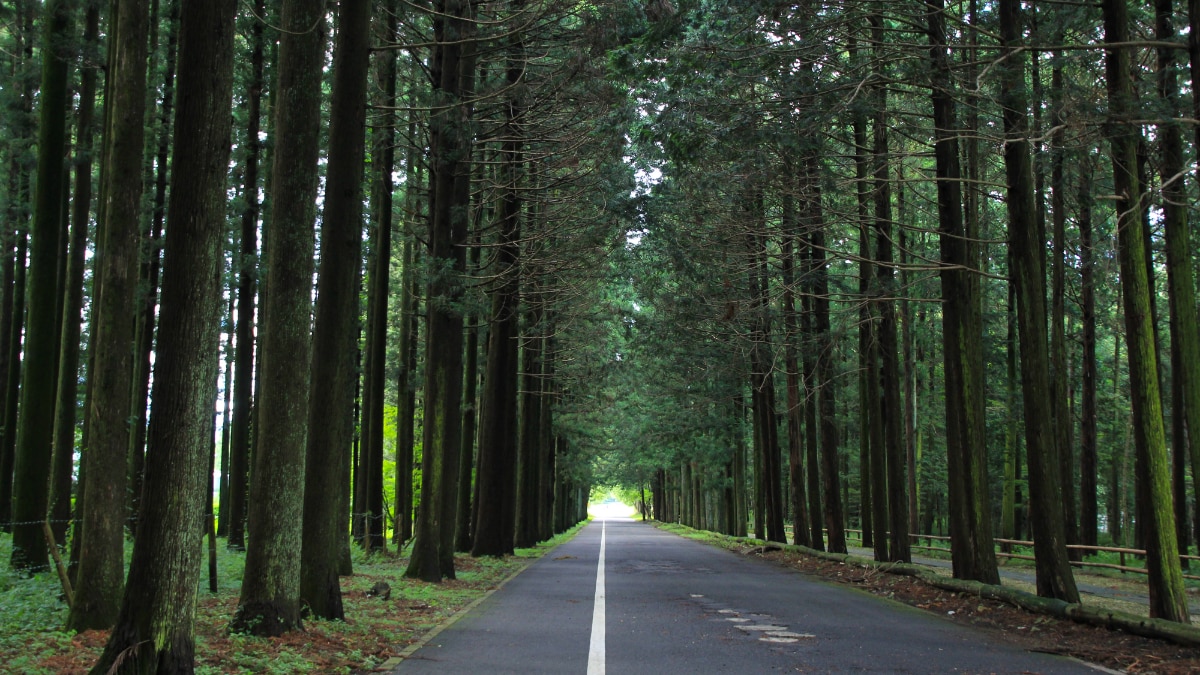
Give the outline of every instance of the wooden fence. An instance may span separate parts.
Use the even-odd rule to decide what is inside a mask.
[[[1146,550],[1108,546],[1094,546],[1067,544],[1067,550],[1090,552],[1108,552],[1117,553],[1120,558],[1120,564],[1075,560],[1070,561],[1071,565],[1085,568],[1090,567],[1112,569],[1127,573],[1147,574],[1146,568],[1126,566],[1126,556],[1146,556]],[[948,546],[935,546],[932,542],[939,541],[949,542],[951,537],[911,533],[910,537],[913,541],[911,548],[921,550],[943,552],[950,555],[951,551]],[[1020,546],[1033,549],[1034,542],[1030,541],[997,538],[993,540],[999,547],[1008,546]],[[995,554],[999,557],[1033,561],[1035,556],[1015,553],[998,550]],[[1181,560],[1200,561],[1200,556],[1180,555]],[[1182,576],[1187,579],[1200,580],[1200,576],[1186,574]],[[849,529],[845,531],[857,533],[861,543],[861,530]],[[919,544],[922,539],[927,540],[927,544]]]

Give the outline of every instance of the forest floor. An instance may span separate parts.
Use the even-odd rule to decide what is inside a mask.
[[[393,552],[368,556],[355,549],[355,575],[341,578],[346,621],[305,620],[303,629],[276,639],[230,634],[227,626],[237,607],[244,553],[226,551],[222,540],[219,549],[218,593],[208,593],[207,579],[202,579],[195,615],[196,673],[202,675],[237,673],[279,675],[299,673],[368,673],[380,667],[509,578],[562,541],[574,535],[575,529],[548,542],[503,559],[456,556],[456,580],[433,584],[403,578],[408,559]],[[90,631],[74,634],[63,631],[67,610],[54,574],[40,574],[25,580],[5,571],[0,577],[0,674],[43,675],[84,675],[96,663],[107,641],[109,631]],[[6,564],[11,536],[0,537],[0,551]],[[381,582],[390,588],[386,598],[377,593]]]
[[[893,600],[993,633],[997,639],[1027,650],[1069,656],[1119,671],[1140,674],[1182,675],[1200,673],[1200,649],[1178,646],[1164,641],[1140,637],[1114,630],[1057,619],[1025,610],[1006,603],[940,589],[913,577],[887,573],[873,567],[836,562],[786,550],[779,550],[725,537],[715,538],[706,533],[697,536],[743,555],[755,556],[800,572]],[[1080,574],[1093,584],[1114,584],[1115,589],[1132,583],[1099,576]]]

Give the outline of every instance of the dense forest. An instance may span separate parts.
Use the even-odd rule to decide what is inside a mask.
[[[432,582],[455,577],[454,554],[505,556],[579,523],[594,485],[622,488],[650,518],[840,552],[852,533],[881,560],[909,561],[916,535],[948,535],[956,577],[998,584],[997,552],[1031,539],[1040,596],[1079,602],[1071,566],[1102,544],[1139,550],[1150,582],[1150,615],[1187,622],[1183,579],[1200,525],[1200,359],[1192,231],[1200,173],[1200,4],[983,0],[797,2],[706,0],[16,0],[0,3],[0,159],[8,171],[0,189],[0,523],[11,536],[11,567],[28,574],[58,569],[75,585],[67,629],[114,629],[96,672],[187,672],[193,659],[192,614],[208,544],[245,552],[245,575],[232,630],[275,636],[302,626],[301,608],[322,619],[344,617],[339,578],[352,572],[350,547],[407,553],[407,576]]]

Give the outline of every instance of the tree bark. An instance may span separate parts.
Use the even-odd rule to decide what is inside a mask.
[[[461,174],[468,173],[471,140],[468,134],[469,108],[462,98],[460,63],[465,41],[471,39],[471,0],[437,0],[434,4],[434,52],[431,64],[431,76],[439,109],[430,120],[430,156],[433,169],[430,190],[431,217],[429,241],[430,275],[427,285],[427,314],[425,403],[422,469],[422,502],[415,528],[415,540],[406,576],[432,582],[454,577],[453,554],[453,528],[455,520],[458,456],[460,448],[461,418],[463,319],[456,305],[462,294],[461,276],[464,271],[468,202],[459,200],[467,193],[456,188]],[[449,549],[442,543],[449,532]]]
[[[518,460],[515,546],[519,548],[531,547],[537,543],[536,532],[536,516],[538,473],[538,455],[541,390],[542,339],[540,334],[542,318],[541,305],[535,271],[535,279],[529,282],[530,288],[525,292],[527,306],[532,305],[527,312],[527,325],[522,347],[520,423],[518,443]]]
[[[475,509],[472,556],[513,554],[516,525],[518,438],[518,343],[520,288],[521,188],[524,182],[524,146],[521,129],[524,107],[516,87],[523,78],[526,61],[522,34],[518,31],[511,39],[506,69],[506,82],[510,97],[505,103],[498,173],[501,193],[497,216],[499,231],[493,262],[494,270],[483,390],[480,402],[480,434],[477,465],[477,501]],[[524,7],[524,0],[513,0],[512,10],[519,12]],[[662,514],[656,509],[656,518]]]
[[[418,302],[414,270],[416,245],[411,235],[407,235],[402,246],[401,316],[400,334],[398,344],[399,361],[397,389],[398,395],[396,433],[396,444],[397,461],[394,509],[396,524],[394,539],[398,549],[412,538],[414,497],[413,482],[415,426],[414,422],[417,360]]]
[[[165,20],[167,33],[167,50],[163,79],[161,106],[156,133],[154,189],[149,232],[142,234],[138,279],[135,297],[136,308],[135,341],[130,409],[136,419],[130,434],[129,529],[135,530],[140,507],[147,426],[148,399],[158,297],[162,240],[168,171],[172,111],[177,53],[179,0],[168,0]],[[157,98],[150,93],[147,97],[147,112],[153,114]],[[151,25],[152,45],[157,41],[157,27]],[[146,157],[146,183],[150,181],[150,160]],[[152,52],[151,63],[157,61]],[[152,22],[157,13],[152,10]]]
[[[1026,131],[1028,111],[1024,95],[1024,59],[1019,49],[1022,30],[1022,16],[1019,0],[1001,0],[999,7],[1002,45],[1006,60],[1001,77],[1005,142],[1005,160],[1008,194],[1008,219],[1011,274],[1017,297],[1024,412],[1029,468],[1029,480],[1038,595],[1077,603],[1079,598],[1067,556],[1060,491],[1059,468],[1051,411],[1043,264],[1043,244],[1038,231],[1034,202],[1033,182]]]
[[[53,376],[57,368],[59,345],[57,334],[60,306],[58,299],[58,272],[63,220],[62,205],[65,187],[66,115],[70,38],[72,27],[70,3],[63,0],[52,0],[43,6],[42,80],[39,95],[38,156],[28,278],[29,311],[26,323],[20,410],[14,459],[12,517],[14,521],[11,558],[11,565],[18,570],[39,571],[48,567],[48,555],[42,529],[48,510],[56,381]]]
[[[943,339],[950,531],[954,577],[998,585],[999,576],[993,548],[987,480],[983,345],[983,330],[979,311],[981,286],[974,272],[976,256],[963,219],[961,177],[953,81],[946,44],[942,0],[929,0],[926,4],[933,80],[932,99],[934,114],[939,226],[942,263]]]
[[[146,472],[146,506],[134,547],[129,579],[115,628],[93,673],[190,673],[194,667],[193,612],[201,565],[201,542],[210,471],[212,440],[212,412],[215,399],[222,287],[223,246],[226,217],[225,187],[230,145],[235,1],[229,0],[183,3],[180,32],[180,74],[175,130],[175,185],[168,208],[171,231],[166,242],[161,316]]]
[[[1083,545],[1096,545],[1098,532],[1098,494],[1097,485],[1098,463],[1097,449],[1098,445],[1096,299],[1093,227],[1091,202],[1093,193],[1091,160],[1083,159],[1080,167],[1077,226],[1079,235],[1081,338],[1080,453],[1080,540]]]
[[[824,526],[827,538],[827,550],[831,552],[846,552],[844,508],[840,486],[843,477],[838,456],[839,444],[835,409],[836,399],[833,359],[835,351],[830,319],[830,297],[825,249],[825,226],[820,185],[821,163],[815,147],[806,152],[804,169],[803,212],[802,230],[807,233],[809,265],[812,276],[812,318],[816,352],[813,371],[815,378],[815,404],[820,430],[821,468]]]
[[[245,142],[247,146],[242,191],[245,208],[241,215],[240,253],[235,268],[238,272],[236,344],[234,371],[234,392],[231,421],[231,442],[229,468],[228,507],[222,501],[220,522],[230,549],[241,550],[245,548],[245,526],[251,446],[251,421],[253,404],[255,352],[255,299],[258,283],[259,181],[258,176],[262,144],[260,140],[262,91],[264,84],[263,22],[256,19],[251,26],[250,35],[251,51],[250,56],[251,76],[246,94],[247,102],[247,116]],[[265,11],[265,0],[255,0],[254,15],[261,17]]]
[[[1132,126],[1133,94],[1129,81],[1130,57],[1127,49],[1115,47],[1108,50],[1106,62],[1110,115],[1108,135],[1112,146],[1113,175],[1118,217],[1118,242],[1122,293],[1127,339],[1127,355],[1134,422],[1135,447],[1138,454],[1138,486],[1145,508],[1139,510],[1140,526],[1145,537],[1151,616],[1187,623],[1188,611],[1177,550],[1159,385],[1155,340],[1150,303],[1151,289],[1146,266],[1145,225],[1141,217],[1141,194],[1137,171],[1138,131]],[[1124,0],[1105,0],[1103,8],[1106,43],[1122,43],[1128,39],[1128,11]]]
[[[74,193],[71,212],[70,251],[65,277],[63,325],[56,399],[54,441],[54,461],[56,466],[65,465],[66,480],[57,484],[51,495],[52,507],[51,520],[56,539],[60,544],[66,541],[67,521],[72,518],[70,479],[76,445],[76,431],[79,414],[79,370],[81,350],[80,342],[87,241],[92,198],[91,186],[95,127],[95,102],[99,65],[96,61],[99,44],[99,1],[91,1],[86,4],[83,62],[77,116]],[[77,519],[74,536],[78,537],[83,530]]]
[[[872,442],[873,417],[877,415],[872,405],[874,380],[871,376],[870,357],[873,339],[870,306],[865,300],[869,292],[871,273],[870,241],[867,228],[869,189],[867,178],[869,165],[866,150],[866,117],[859,113],[854,116],[852,130],[854,142],[857,225],[859,232],[858,293],[864,300],[861,304],[858,317],[859,454],[860,462],[860,514],[863,546],[875,549],[875,515],[879,509],[876,505],[872,463],[874,457]],[[854,53],[853,42],[850,51]]]
[[[262,369],[253,475],[249,494],[248,549],[238,610],[230,629],[262,636],[276,636],[300,626],[300,558],[294,553],[301,548],[305,487],[305,456],[309,392],[310,334],[315,210],[320,132],[321,82],[326,40],[324,0],[284,0],[280,20],[283,27],[279,49],[275,137],[287,140],[276,145],[273,152],[270,240],[266,250],[267,292],[261,334]]]
[[[808,514],[804,470],[803,405],[800,394],[801,381],[796,343],[800,337],[796,318],[794,284],[795,243],[794,202],[790,196],[785,195],[783,205],[783,219],[784,225],[781,268],[783,288],[783,310],[787,414],[789,477],[793,527],[793,544],[811,547],[812,543]]]
[[[340,522],[342,494],[350,486],[342,484],[343,468],[350,461],[356,382],[356,361],[359,332],[359,288],[361,284],[362,199],[371,8],[369,0],[341,0],[334,55],[327,177],[321,231],[321,250],[314,331],[305,467],[304,520],[300,570],[300,598],[318,618],[344,620],[338,571],[345,535],[345,523]],[[366,480],[382,495],[382,442],[378,446],[378,476],[372,476],[369,459]],[[368,518],[368,541],[384,543],[382,513],[378,521]],[[373,450],[364,447],[368,458]]]
[[[880,357],[879,370],[881,396],[879,400],[885,444],[890,543],[888,560],[910,562],[911,558],[908,530],[905,461],[902,426],[903,416],[900,394],[899,352],[894,298],[896,294],[892,250],[892,225],[891,192],[889,176],[889,148],[887,134],[886,87],[880,86],[876,88],[877,104],[874,123],[874,226],[876,234],[875,267],[878,297],[874,298],[878,308],[877,340]],[[883,24],[881,15],[873,14],[871,19],[877,76],[882,81],[885,76],[881,50],[883,38]]]
[[[139,221],[142,186],[141,166],[144,140],[147,16],[144,1],[121,2],[111,45],[118,49],[110,55],[105,165],[99,209],[102,213],[103,233],[96,274],[97,295],[92,323],[93,360],[87,408],[89,430],[87,445],[83,453],[84,470],[90,482],[85,501],[76,600],[67,624],[74,630],[110,627],[117,616],[124,574],[123,552],[132,385],[134,380],[132,357],[134,341],[133,321],[139,266]]]
[[[386,516],[384,512],[383,455],[384,399],[385,395],[388,292],[390,280],[393,219],[392,213],[393,173],[395,165],[395,120],[397,68],[396,50],[377,51],[375,67],[376,90],[380,92],[381,117],[372,130],[373,163],[378,165],[371,196],[374,225],[372,233],[368,280],[369,285],[368,318],[366,333],[366,366],[364,370],[363,447],[369,460],[367,464],[369,526],[367,538],[368,551],[381,550],[386,546]],[[395,42],[398,22],[393,3],[388,3],[379,16],[384,44]]]

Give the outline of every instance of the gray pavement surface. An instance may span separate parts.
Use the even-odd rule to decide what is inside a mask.
[[[1051,655],[1027,652],[995,641],[992,635],[892,601],[788,571],[764,561],[743,557],[630,520],[610,520],[589,524],[574,539],[553,550],[401,663],[396,673],[648,673],[655,674],[804,672],[809,673],[1098,673],[1088,664]],[[588,668],[601,533],[606,535],[604,671]]]

